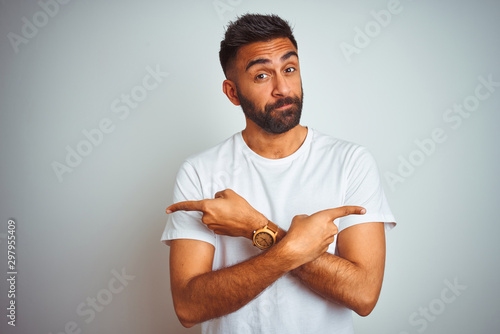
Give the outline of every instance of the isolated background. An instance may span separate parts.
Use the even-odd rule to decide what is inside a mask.
[[[449,109],[474,94],[480,76],[500,82],[500,3],[496,1],[400,1],[401,12],[349,61],[340,49],[341,42],[354,45],[355,32],[374,20],[371,11],[387,9],[387,1],[266,1],[262,0],[122,1],[73,1],[60,5],[57,13],[17,50],[8,39],[9,32],[22,36],[23,19],[44,21],[37,1],[0,1],[0,136],[1,162],[0,241],[1,333],[57,333],[74,331],[84,333],[198,333],[200,328],[182,329],[175,316],[169,291],[168,248],[160,242],[176,170],[186,157],[214,145],[244,127],[242,112],[221,93],[222,72],[218,60],[219,44],[228,21],[245,12],[276,13],[292,22],[298,42],[305,97],[302,125],[367,146],[376,157],[390,204],[399,224],[389,235],[386,276],[381,298],[374,312],[367,318],[354,317],[357,333],[493,333],[499,329],[499,224],[496,218],[500,195],[500,151],[498,145],[500,92],[498,88],[455,128],[443,119]],[[7,326],[7,222],[11,217],[17,222],[17,327]],[[59,180],[53,169],[54,162],[65,164],[68,146],[74,149],[86,138],[82,131],[95,129],[104,118],[114,126],[79,164]],[[138,93],[149,68],[170,73],[127,114],[113,112],[111,105],[124,94]],[[415,141],[427,139],[439,127],[447,138],[428,155],[419,154]],[[419,163],[392,187],[386,179],[387,172],[397,174],[402,160],[411,158]],[[76,313],[79,305],[99,296],[104,303],[93,319]],[[134,277],[117,293],[108,293],[114,270]],[[447,281],[463,286],[459,293],[445,292],[454,302],[443,302],[442,293]]]

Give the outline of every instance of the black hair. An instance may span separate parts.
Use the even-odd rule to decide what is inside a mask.
[[[277,38],[288,38],[298,50],[297,43],[293,35],[292,29],[288,22],[275,15],[246,14],[238,17],[236,21],[230,22],[226,30],[224,38],[221,42],[219,57],[222,68],[226,77],[229,66],[231,66],[236,57],[238,51],[241,47],[254,42],[268,41]]]

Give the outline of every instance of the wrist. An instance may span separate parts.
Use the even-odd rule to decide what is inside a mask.
[[[256,218],[252,220],[251,224],[249,224],[249,226],[251,229],[247,235],[247,239],[248,238],[251,240],[253,240],[253,236],[255,232],[256,231],[263,228],[268,225],[268,220],[264,215],[260,214],[256,217]]]
[[[300,267],[303,263],[300,258],[300,254],[295,253],[293,242],[287,238],[282,238],[285,236],[281,236],[282,241],[278,243],[278,238],[276,239],[277,244],[270,249],[274,252],[276,252],[279,254],[279,258],[286,264],[287,272],[291,272],[296,269]],[[277,234],[280,235],[280,232]]]
[[[276,243],[280,242],[285,236],[286,236],[287,232],[281,228],[278,228],[278,232],[276,236]]]
[[[253,245],[262,250],[267,250],[273,246],[276,242],[276,237],[280,228],[275,224],[269,220],[268,220],[266,225],[262,228],[255,231],[253,235]]]

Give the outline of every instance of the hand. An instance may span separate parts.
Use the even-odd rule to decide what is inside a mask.
[[[180,210],[189,211],[199,211],[203,212],[202,221],[208,228],[212,230],[217,234],[235,237],[245,237],[251,239],[254,231],[266,225],[268,221],[266,217],[253,208],[246,200],[231,189],[227,189],[216,193],[214,199],[206,199],[198,201],[186,201],[173,204],[166,209],[167,214]]]
[[[358,206],[345,206],[342,207],[320,211],[311,215],[298,215],[293,218],[291,225],[286,235],[281,242],[287,242],[290,251],[293,257],[299,261],[297,267],[303,264],[314,260],[327,251],[329,246],[334,240],[335,236],[338,232],[337,226],[332,222],[337,218],[346,216],[352,214],[363,214],[367,211],[363,208]]]

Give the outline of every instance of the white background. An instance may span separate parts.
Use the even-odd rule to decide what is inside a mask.
[[[219,44],[228,21],[246,12],[275,13],[292,22],[298,43],[305,97],[302,124],[368,147],[376,158],[389,202],[399,224],[389,235],[386,274],[381,297],[375,311],[367,318],[354,317],[357,333],[493,333],[499,330],[499,224],[496,218],[500,195],[500,151],[498,146],[500,87],[495,87],[483,101],[473,98],[481,76],[500,83],[500,3],[496,1],[458,1],[402,0],[388,23],[381,27],[372,13],[388,9],[388,1],[254,1],[246,0],[150,1],[73,1],[50,8],[48,16],[37,1],[0,1],[0,99],[1,199],[0,203],[1,333],[65,333],[136,333],[199,333],[199,327],[184,330],[175,317],[169,288],[168,247],[160,243],[177,168],[186,157],[214,145],[243,128],[243,113],[221,93],[223,74],[218,61]],[[15,219],[17,240],[16,327],[7,325],[7,220]],[[141,100],[128,116],[112,111],[112,102],[134,92]],[[444,119],[452,106],[480,101],[460,124]],[[148,68],[168,73],[144,97],[139,95]],[[96,129],[106,118],[113,130],[88,147],[82,131]],[[53,164],[66,165],[67,147],[88,154],[58,177]],[[347,58],[341,48],[343,42],[360,48]],[[127,286],[118,284],[113,271],[128,274]],[[441,142],[432,146],[428,141],[434,131],[441,131]],[[363,42],[358,31],[367,28],[371,37]],[[400,173],[398,181],[387,182],[387,173]],[[97,300],[99,313],[88,306],[93,297]],[[413,161],[414,167],[401,168],[402,160]],[[427,155],[415,142],[427,142]],[[446,282],[460,285],[457,291],[450,290]],[[39,24],[30,30],[27,22]]]

